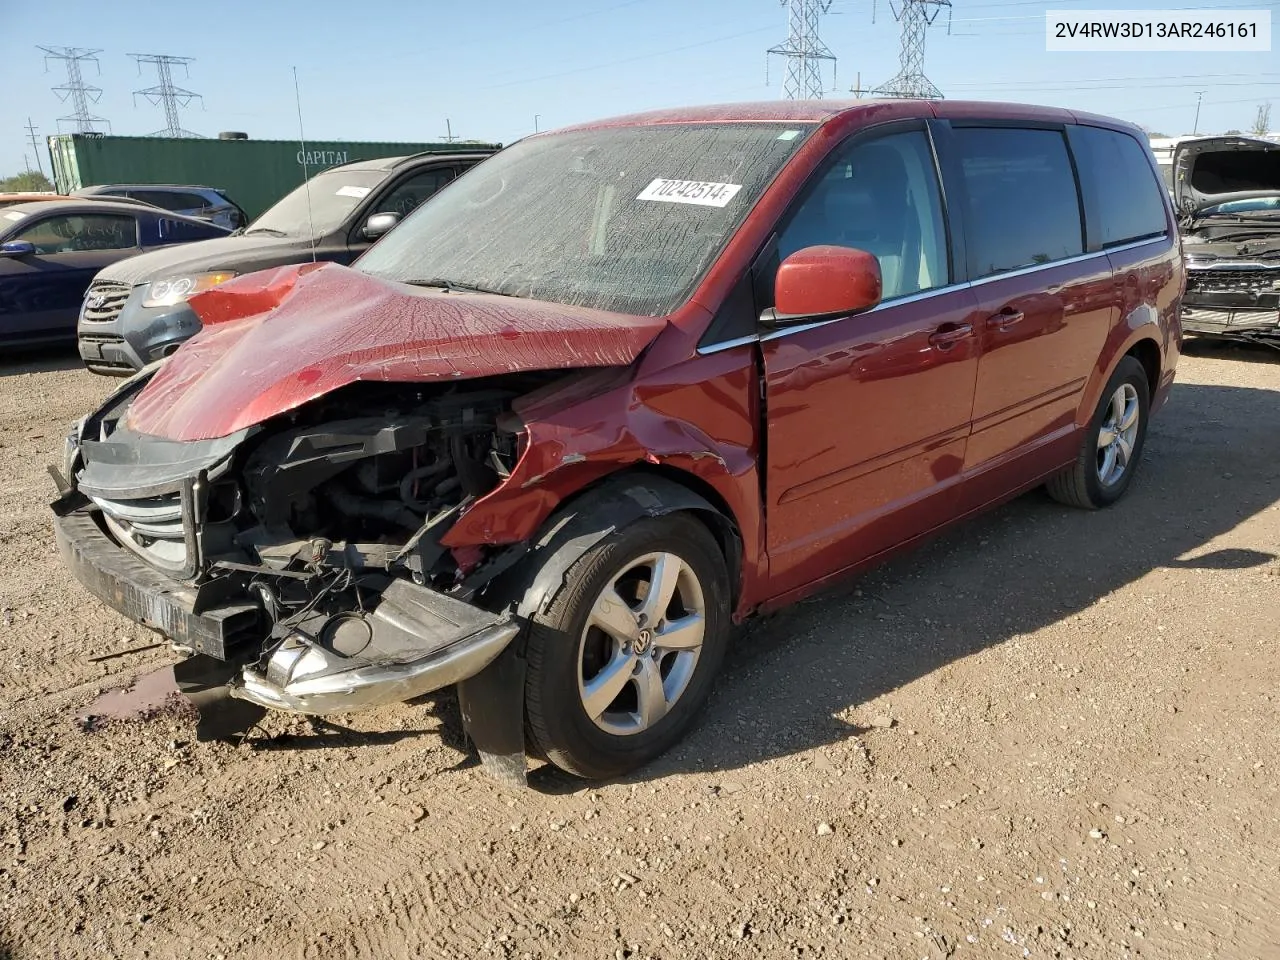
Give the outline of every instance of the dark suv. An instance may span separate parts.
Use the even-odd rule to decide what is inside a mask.
[[[200,328],[201,322],[186,303],[190,297],[236,276],[263,269],[314,260],[350,263],[415,207],[468,168],[492,154],[491,149],[462,154],[428,154],[360,161],[324,170],[277,202],[246,228],[229,237],[188,245],[183,252],[159,251],[129,259],[99,272],[88,292],[78,320],[79,353],[91,372],[126,376],[173,351]]]
[[[194,185],[141,184],[109,184],[82,188],[73,192],[73,196],[133,199],[193,218],[206,220],[233,231],[249,222],[247,215],[222,189]]]

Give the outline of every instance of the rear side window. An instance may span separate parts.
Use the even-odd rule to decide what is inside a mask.
[[[1060,131],[1006,127],[956,127],[953,134],[961,158],[968,199],[966,218],[970,274],[973,279],[1081,255],[1085,249],[1078,191],[1065,138]]]
[[[1168,231],[1161,182],[1153,172],[1145,150],[1135,139],[1121,132],[1095,127],[1077,126],[1070,129],[1070,139],[1086,194],[1092,246],[1100,245],[1104,248],[1148,238],[1162,236]]]
[[[190,193],[174,191],[138,190],[129,192],[131,196],[150,204],[173,211],[198,210],[211,205],[209,201],[202,196]]]

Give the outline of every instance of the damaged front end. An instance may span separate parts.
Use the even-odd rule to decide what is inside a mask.
[[[1246,241],[1216,242],[1192,236],[1184,239],[1187,284],[1183,299],[1182,321],[1185,332],[1203,336],[1266,343],[1280,348],[1280,228],[1279,224],[1271,237],[1255,237]]]
[[[235,665],[231,695],[270,708],[323,716],[409,699],[473,677],[499,656],[519,633],[518,620],[492,595],[497,579],[523,556],[524,546],[447,548],[441,540],[471,502],[498,487],[511,472],[519,452],[521,423],[510,411],[513,400],[565,373],[512,374],[457,383],[424,385],[352,384],[285,414],[213,440],[175,441],[139,433],[129,426],[128,409],[147,379],[132,380],[70,437],[55,509],[60,547],[78,578],[107,604],[167,635],[176,646]]]
[[[1280,144],[1265,139],[1236,136],[1193,138],[1177,145],[1173,159],[1173,189],[1186,265],[1186,287],[1182,303],[1182,327],[1188,334],[1280,345]]]

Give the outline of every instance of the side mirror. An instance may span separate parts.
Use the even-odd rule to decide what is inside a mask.
[[[882,291],[882,281],[879,263],[875,256],[863,250],[833,245],[805,247],[793,253],[780,264],[775,277],[775,306],[765,319],[775,323],[846,315],[865,310],[879,303]]]
[[[366,239],[375,240],[388,232],[401,220],[401,214],[394,212],[384,212],[371,215],[367,220],[362,230],[362,234]]]
[[[11,241],[0,244],[0,257],[8,257],[19,258],[32,255],[36,253],[36,249],[33,243],[23,240]]]

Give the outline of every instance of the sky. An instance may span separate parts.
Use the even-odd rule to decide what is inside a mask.
[[[205,136],[232,129],[263,139],[293,139],[300,131],[292,68],[297,67],[304,134],[315,140],[432,141],[446,134],[508,143],[534,131],[606,116],[668,106],[781,97],[784,63],[764,51],[786,37],[786,12],[778,0],[477,0],[461,3],[432,0],[222,0],[217,5],[181,0],[58,0],[56,18],[28,0],[0,0],[0,177],[37,164],[25,127],[30,117],[40,137],[58,130],[57,118],[69,112],[50,89],[66,79],[61,63],[45,64],[37,45],[99,48],[100,74],[89,64],[85,78],[104,91],[93,111],[110,121],[113,134],[146,135],[164,127],[162,111],[131,92],[157,82],[151,66],[141,74],[130,53],[195,57],[174,80],[203,97],[182,111],[182,126]],[[1280,37],[1270,53],[1046,53],[1044,11],[1051,9],[1269,9],[1280,35],[1280,0],[1163,0],[1122,0],[956,0],[948,30],[946,12],[929,32],[925,72],[948,98],[1012,100],[1063,106],[1126,118],[1169,136],[1191,132],[1201,91],[1200,133],[1249,128],[1261,101],[1276,100],[1272,128],[1280,127]],[[900,38],[889,0],[833,0],[821,36],[838,58],[835,73],[824,72],[826,96],[845,98],[856,81],[869,88],[896,73]]]

